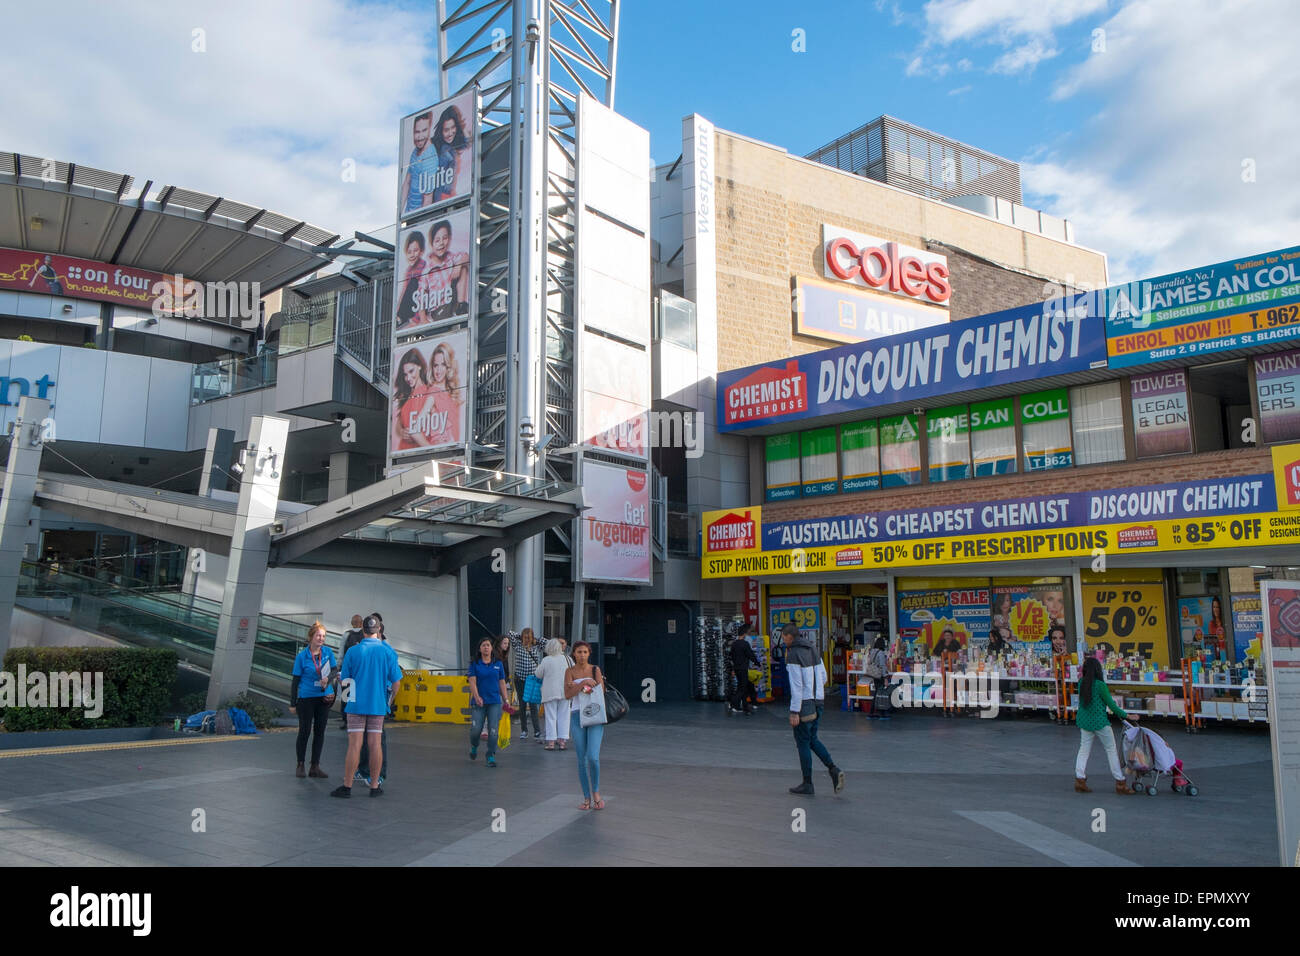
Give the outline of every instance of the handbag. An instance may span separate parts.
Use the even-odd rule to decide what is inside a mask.
[[[534,674],[528,676],[525,680],[523,695],[524,702],[530,704],[541,704],[542,681]]]
[[[579,712],[580,726],[587,727],[608,724],[607,704],[603,688],[598,682],[589,694],[581,694],[582,700]]]
[[[799,712],[799,719],[801,723],[807,723],[817,720],[818,716],[816,706],[816,699],[810,696],[804,698],[801,702],[801,706]],[[812,684],[806,689],[811,694],[815,689],[815,683],[817,678],[816,671],[816,664],[811,669],[813,673],[811,677]]]
[[[878,680],[884,676],[884,668],[880,662],[880,658],[876,655],[884,656],[882,651],[873,651],[872,655],[864,669],[866,676],[874,680]]]
[[[616,722],[628,713],[628,704],[625,698],[613,685],[606,681],[603,688],[606,706],[607,722],[611,724]]]

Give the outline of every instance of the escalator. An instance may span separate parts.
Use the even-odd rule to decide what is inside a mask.
[[[16,598],[18,607],[137,647],[164,647],[174,649],[182,662],[210,674],[221,609],[221,603],[195,595],[150,590],[121,583],[106,581],[24,560]],[[307,642],[307,625],[297,621],[265,614],[259,615],[249,688],[281,700],[288,698],[294,659]],[[402,669],[423,669],[429,664],[420,657],[397,651]],[[327,631],[326,642],[339,656],[344,636]]]

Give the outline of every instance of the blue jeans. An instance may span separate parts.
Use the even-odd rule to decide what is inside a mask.
[[[828,769],[834,765],[830,754],[817,737],[817,730],[824,708],[820,701],[816,707],[817,719],[806,723],[802,722],[792,729],[800,760],[801,770],[804,782],[812,783],[812,756],[814,752]]]
[[[577,755],[579,780],[585,797],[590,800],[594,791],[599,792],[600,774],[599,758],[605,724],[581,727],[579,712],[575,709],[570,718],[570,735],[574,742]]]
[[[497,748],[498,731],[502,710],[502,705],[499,701],[495,703],[486,703],[482,706],[471,705],[472,719],[471,723],[470,740],[471,750],[477,750],[486,717],[488,736],[487,756],[494,756]]]

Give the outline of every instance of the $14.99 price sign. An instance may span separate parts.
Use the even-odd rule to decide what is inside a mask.
[[[1163,589],[1160,583],[1138,584],[1086,585],[1082,588],[1086,638],[1090,650],[1102,644],[1122,656],[1136,655],[1164,667],[1168,667],[1168,644]]]

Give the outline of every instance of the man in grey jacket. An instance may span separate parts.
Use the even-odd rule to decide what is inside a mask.
[[[817,730],[824,707],[825,667],[817,652],[811,637],[802,635],[797,627],[791,623],[782,628],[782,638],[786,648],[786,664],[790,695],[790,720],[799,756],[803,780],[801,785],[789,789],[792,794],[811,795],[815,792],[812,782],[812,755],[814,752],[828,770],[835,794],[844,788],[845,774],[835,764],[829,752],[817,737]],[[815,709],[815,717],[810,720],[800,720],[800,713],[806,701]]]

